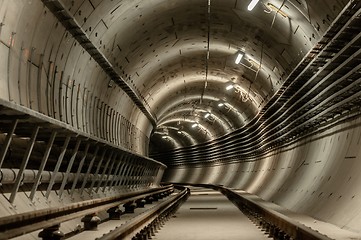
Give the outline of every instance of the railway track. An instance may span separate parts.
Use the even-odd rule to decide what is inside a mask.
[[[321,221],[317,220],[318,224],[309,224],[317,221],[309,216],[307,220],[305,215],[295,213],[282,208],[274,204],[264,201],[256,196],[240,191],[231,189],[216,185],[198,184],[193,184],[192,193],[188,201],[183,205],[172,220],[166,223],[163,229],[151,239],[159,240],[172,239],[172,240],[189,239],[245,239],[249,240],[256,239],[274,239],[279,240],[290,239],[316,239],[324,240],[329,239],[360,239],[361,235],[343,230],[334,225],[323,232]],[[238,208],[241,212],[237,211]]]
[[[115,197],[90,200],[72,204],[59,208],[49,208],[0,218],[0,239],[8,239],[23,235],[21,239],[30,239],[29,233],[33,232],[32,236],[34,240],[34,231],[40,239],[69,239],[73,240],[84,239],[110,240],[115,239],[130,239],[134,240],[153,239],[161,240],[166,239],[208,239],[212,237],[217,240],[221,235],[229,239],[277,239],[281,240],[288,239],[308,239],[312,240],[341,239],[318,231],[309,227],[285,214],[270,207],[269,203],[259,201],[253,196],[221,186],[198,184],[190,187],[167,185],[157,188],[126,193]],[[61,231],[61,223],[79,218],[85,225],[77,227],[74,231],[65,233]],[[107,213],[107,217],[103,218],[101,212]]]
[[[60,230],[60,225],[65,222],[75,219],[80,218],[84,225],[84,230],[91,230],[98,227],[97,226],[101,220],[97,215],[101,212],[107,211],[110,219],[114,219],[118,217],[123,213],[133,213],[136,207],[144,207],[145,203],[146,205],[171,194],[174,190],[173,185],[168,185],[162,187],[136,191],[121,194],[117,196],[95,199],[70,204],[60,207],[42,209],[8,216],[0,218],[0,239],[9,239],[39,230],[40,229],[44,229],[39,233],[39,237],[43,239],[62,239],[67,236]],[[123,205],[123,211],[119,208]]]

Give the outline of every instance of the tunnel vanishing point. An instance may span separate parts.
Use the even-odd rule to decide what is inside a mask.
[[[8,216],[50,207],[59,207],[89,199],[102,198],[133,190],[155,188],[162,182],[177,184],[207,184],[241,190],[296,213],[303,214],[341,229],[361,235],[361,26],[360,12],[361,0],[262,0],[258,1],[238,0],[0,0],[0,216]],[[64,229],[73,227],[65,222]]]

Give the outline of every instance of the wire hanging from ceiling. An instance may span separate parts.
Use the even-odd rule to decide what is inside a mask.
[[[274,25],[276,18],[278,14],[284,5],[286,1],[287,0],[283,0],[283,1],[281,5],[278,9],[279,10],[275,11],[275,14],[272,21],[270,29],[272,29]]]
[[[205,81],[204,88],[203,88],[200,100],[200,104],[202,104],[203,99],[205,91],[207,87],[208,83],[208,75],[209,67],[210,49],[210,27],[211,9],[211,0],[207,0],[207,46],[205,70]]]

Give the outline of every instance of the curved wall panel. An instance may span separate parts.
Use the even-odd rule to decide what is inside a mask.
[[[253,162],[238,163],[215,166],[198,166],[173,168],[166,171],[164,180],[172,182],[203,183],[220,184],[225,186],[244,190],[257,195],[268,201],[270,201],[297,212],[300,212],[353,231],[360,232],[359,225],[361,218],[361,189],[360,185],[361,179],[360,173],[361,169],[361,118],[343,123],[328,130],[273,152],[261,159],[257,159]]]
[[[7,100],[34,110],[71,125],[79,130],[93,135],[141,154],[147,154],[148,144],[147,140],[150,133],[149,122],[125,93],[111,81],[99,65],[83,48],[62,25],[41,1],[2,1],[0,8],[1,29],[0,34],[1,73],[0,86],[0,98]],[[90,39],[105,51],[112,51],[109,46],[99,43],[99,37],[102,32],[100,25],[92,26],[87,26]],[[80,22],[87,18],[87,8],[86,4],[78,10],[76,16]],[[138,116],[136,120],[147,122],[140,128],[134,125],[135,119],[131,119],[132,115]]]

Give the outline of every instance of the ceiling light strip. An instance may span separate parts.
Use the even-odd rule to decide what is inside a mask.
[[[248,11],[252,11],[256,5],[259,1],[260,0],[252,0],[248,6],[247,10],[248,8]]]

